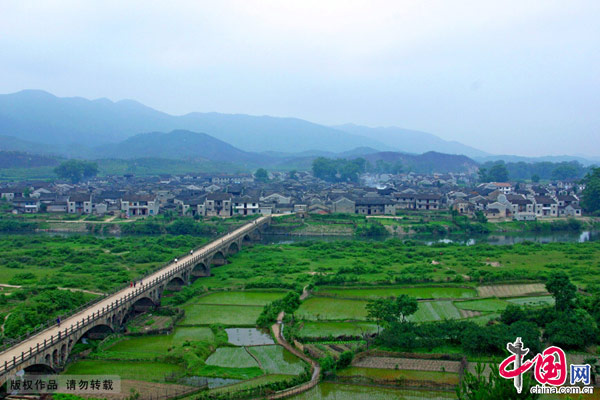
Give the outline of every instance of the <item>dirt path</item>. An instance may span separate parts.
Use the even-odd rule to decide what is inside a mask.
[[[301,385],[284,390],[267,397],[270,399],[278,399],[287,397],[307,391],[317,385],[320,379],[320,365],[316,362],[298,350],[286,341],[283,336],[281,330],[284,313],[282,310],[277,317],[277,323],[272,325],[272,330],[276,339],[277,343],[284,347],[293,354],[310,364],[312,368],[312,373],[311,380]]]
[[[57,289],[62,290],[67,290],[75,292],[80,292],[97,295],[101,296],[105,294],[106,293],[97,292],[89,290],[83,289],[73,288],[57,287]],[[20,285],[0,284],[0,287],[15,288],[22,288],[22,286]]]
[[[0,329],[1,332],[4,333],[4,330],[5,324],[8,318],[11,314],[12,313],[8,313],[5,317],[1,326]]]
[[[308,285],[303,288],[302,296],[301,294],[300,299],[301,301],[306,299],[310,294],[309,290],[308,292],[307,289]]]
[[[253,353],[251,353],[247,347],[248,346],[243,346],[244,350],[256,361],[260,369],[263,369],[262,363],[260,361]]]

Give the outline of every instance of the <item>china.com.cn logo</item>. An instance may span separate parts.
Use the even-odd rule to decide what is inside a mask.
[[[499,374],[504,378],[514,380],[514,385],[518,393],[521,393],[523,385],[523,374],[534,366],[534,378],[544,387],[547,385],[557,387],[565,384],[567,380],[567,362],[565,352],[560,348],[556,346],[549,347],[529,360],[525,361],[524,357],[529,353],[529,349],[524,347],[520,337],[518,337],[514,343],[507,343],[507,350],[512,354],[501,362],[499,368]],[[578,383],[585,385],[590,385],[591,373],[591,368],[589,364],[579,365],[571,364],[569,372],[571,385]],[[554,390],[559,394],[564,391]],[[577,386],[570,389],[580,389]],[[512,369],[507,368],[512,364]]]

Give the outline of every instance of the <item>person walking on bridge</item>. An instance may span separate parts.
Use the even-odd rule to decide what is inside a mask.
[[[60,328],[61,319],[60,321],[60,316],[58,316],[56,320],[58,328],[59,326]]]

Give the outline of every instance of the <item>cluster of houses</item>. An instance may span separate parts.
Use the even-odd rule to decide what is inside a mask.
[[[12,207],[13,213],[68,213],[73,214],[116,215],[127,218],[150,216],[169,211],[195,217],[229,217],[239,215],[302,213],[343,213],[363,215],[395,215],[398,210],[435,210],[452,208],[463,214],[471,214],[481,210],[490,219],[514,218],[520,220],[530,220],[547,217],[580,216],[581,210],[576,193],[582,189],[574,185],[559,183],[542,187],[527,185],[516,187],[508,183],[490,183],[477,185],[467,174],[409,174],[368,176],[359,183],[328,183],[314,177],[309,172],[299,172],[292,175],[283,173],[270,173],[269,181],[256,181],[251,174],[204,174],[177,176],[135,177],[131,175],[98,178],[76,185],[63,182],[23,182],[18,185],[0,187],[0,197]]]
[[[488,219],[512,219],[522,221],[536,220],[540,218],[578,217],[582,215],[580,200],[576,193],[580,193],[584,189],[578,184],[566,184],[562,182],[547,186],[533,185],[523,185],[515,186],[507,182],[493,182],[479,185],[467,193],[460,191],[448,194],[450,207],[462,214],[472,214],[477,211],[483,212]]]

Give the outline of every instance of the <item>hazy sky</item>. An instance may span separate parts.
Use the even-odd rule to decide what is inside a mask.
[[[526,155],[577,154],[600,156],[600,1],[505,0],[499,1],[419,0],[373,1],[332,0],[270,1],[184,1],[0,0],[0,92],[5,93],[28,89],[43,89],[60,96],[105,97],[115,100],[130,98],[173,114],[201,111],[299,117],[323,124],[357,123],[372,126],[394,126],[427,131],[449,140],[457,140],[489,152]]]

